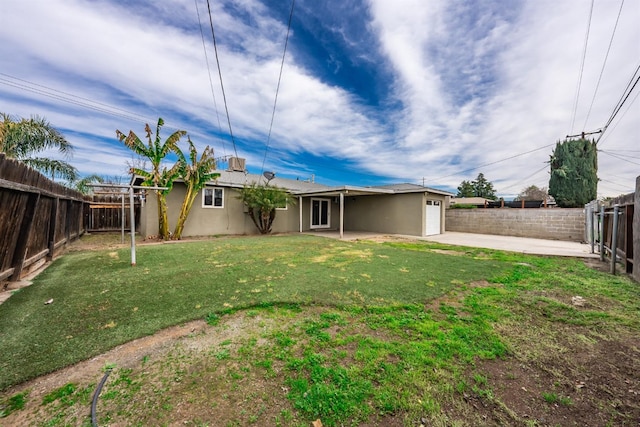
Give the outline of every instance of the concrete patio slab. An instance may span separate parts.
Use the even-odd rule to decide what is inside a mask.
[[[599,254],[592,254],[590,245],[576,242],[516,237],[453,232],[447,232],[440,235],[428,236],[422,239],[429,241],[453,245],[484,248],[495,249],[530,254],[574,257],[587,258],[599,258]]]
[[[423,237],[366,232],[344,232],[343,240],[351,241],[356,240],[372,240],[381,241],[395,239],[422,240],[452,245],[502,250],[528,254],[588,258],[599,258],[599,254],[592,254],[590,245],[576,242],[492,235],[454,232],[447,232],[443,234]],[[304,233],[318,236],[339,239],[339,234],[336,230]]]

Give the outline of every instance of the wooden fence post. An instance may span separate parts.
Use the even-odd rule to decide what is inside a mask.
[[[9,277],[9,281],[16,281],[20,279],[24,263],[27,253],[29,239],[35,215],[40,198],[40,193],[30,193],[28,196],[27,206],[20,226],[20,230],[13,258],[12,266],[14,270],[13,274]]]
[[[619,205],[615,205],[613,211],[612,222],[612,233],[611,248],[610,273],[615,275],[616,273],[617,252],[618,238],[619,209]]]
[[[633,231],[633,277],[640,283],[640,176],[638,176],[636,180],[636,185],[634,199]]]
[[[47,256],[47,260],[51,261],[53,259],[55,247],[56,237],[57,216],[59,211],[59,197],[57,197],[52,200],[52,205],[50,211],[50,216],[48,234],[48,246],[49,252]]]
[[[600,259],[603,263],[605,260],[605,248],[604,250],[605,244],[604,242],[605,238],[605,209],[604,204],[600,206],[600,212],[599,219],[600,217],[599,232],[600,237],[599,244]]]
[[[67,200],[66,201],[66,208],[65,219],[64,224],[65,224],[64,228],[65,240],[66,238],[65,246],[66,246],[70,243],[71,227],[71,217],[72,217],[71,213],[73,205],[72,206],[73,201],[69,199]]]

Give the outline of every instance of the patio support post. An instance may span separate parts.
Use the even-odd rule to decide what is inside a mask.
[[[303,211],[302,200],[302,196],[299,196],[298,198],[299,212],[299,232],[302,233],[303,231]]]
[[[344,231],[344,193],[340,191],[340,239],[344,238],[343,237]]]

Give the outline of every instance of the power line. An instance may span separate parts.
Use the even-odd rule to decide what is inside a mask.
[[[609,184],[612,184],[620,188],[621,188],[625,189],[622,191],[628,191],[628,190],[633,187],[627,186],[626,186],[623,184],[618,183],[611,181],[605,179],[599,178],[599,181],[605,182]],[[621,190],[616,190],[619,191]],[[632,189],[631,191],[633,191]]]
[[[223,97],[227,119],[229,130],[230,136],[233,146],[236,157],[238,156],[235,140],[233,135],[229,112],[223,82],[220,64],[216,41],[211,9],[209,0],[207,0],[207,6],[208,10],[209,18],[213,41],[216,60]]]
[[[610,51],[615,34],[621,14],[622,9],[624,4],[624,0],[622,0],[615,24],[613,30],[609,43],[607,50],[600,73],[588,111],[585,120],[583,127],[583,131],[586,127],[586,125],[592,109],[599,87],[605,68]]]
[[[602,129],[602,133],[596,142],[596,145],[601,139],[608,127],[612,122],[621,109],[640,80],[640,75],[636,76],[640,71],[640,63],[632,75],[632,76],[620,99],[616,105],[610,117],[605,125]]]
[[[201,21],[198,5],[198,0],[194,0],[195,5],[197,14],[198,20],[201,36],[207,69],[211,92],[213,100],[218,126],[219,133],[222,134],[222,132],[218,109],[215,94],[208,57],[205,41],[204,33]],[[224,157],[226,157],[226,149],[224,139],[221,139],[223,148]]]
[[[288,26],[286,35],[284,48],[276,91],[269,130],[266,144],[264,156],[261,169],[264,173],[264,165],[266,160],[267,154],[269,147],[273,124],[275,115],[278,96],[281,80],[284,64],[288,43],[291,25],[294,9],[295,4],[295,0],[292,1],[288,23]]]
[[[536,171],[532,174],[513,184],[502,189],[502,191],[518,186],[527,181],[549,167],[546,163],[542,168]]]
[[[640,64],[636,69],[626,89],[617,105],[614,110],[611,116],[607,122],[604,128],[606,129],[611,123],[626,101],[640,80],[640,74],[633,83],[633,79],[640,70]]]
[[[611,123],[616,116],[620,111],[620,110],[631,94],[640,80],[640,75],[636,79],[636,80],[628,91],[622,96],[624,96],[613,111],[607,123],[604,127],[607,128]],[[634,73],[634,77],[640,70],[640,64]],[[631,79],[633,82],[633,77]]]
[[[603,140],[610,136],[620,123],[633,104],[634,104],[640,94],[638,91],[630,103],[628,105],[626,109],[622,114],[616,123],[611,129],[611,130]],[[640,149],[636,151],[640,152]],[[634,150],[629,150],[632,151]]]
[[[434,179],[433,181],[437,182],[442,179],[472,171],[488,166],[489,166],[519,157],[528,154],[553,146],[555,143],[551,144],[548,144],[529,151],[517,154],[503,159],[488,163],[480,165],[476,167],[464,170],[451,174]]]
[[[580,69],[578,82],[577,87],[575,100],[574,102],[572,119],[569,133],[573,132],[577,110],[578,103],[580,90],[586,56],[587,50],[588,41],[590,30],[590,24],[591,24],[593,8],[594,4],[594,0],[592,0],[591,3],[585,39],[581,64]]]
[[[19,89],[30,92],[85,108],[113,116],[139,122],[146,123],[151,122],[146,118],[136,113],[86,98],[81,97],[77,95],[61,91],[42,85],[2,73],[0,75],[5,76],[16,81],[9,80],[0,77],[0,83]]]
[[[634,162],[630,160],[628,160],[628,156],[624,157],[616,154],[610,153],[610,152],[599,149],[597,151],[607,155],[626,162],[636,165],[640,166],[640,163]]]
[[[613,150],[610,149],[606,151],[612,152],[617,154],[628,153],[640,153],[640,150],[629,150],[625,149]]]

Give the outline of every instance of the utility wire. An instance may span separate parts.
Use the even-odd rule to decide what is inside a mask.
[[[637,74],[640,72],[640,64],[639,64],[631,78],[620,99],[616,105],[610,117],[605,125],[602,129],[602,132],[596,142],[597,145],[602,138],[607,129],[621,109],[622,107],[629,97],[640,80],[640,75]]]
[[[613,149],[615,150],[610,149],[606,151],[612,152],[617,154],[628,153],[640,153],[640,150],[636,150],[620,149]]]
[[[209,0],[207,0],[207,6],[208,10],[209,18],[213,41],[216,60],[217,66],[220,82],[225,108],[229,130],[230,136],[233,146],[236,157],[238,156],[236,145],[232,130],[227,101],[225,92],[223,82],[220,64],[216,41],[211,9]]]
[[[292,0],[287,30],[281,64],[275,95],[270,125],[262,164],[262,172],[264,172],[264,166],[266,159],[269,147],[275,114],[281,80],[284,64],[288,43],[291,25],[294,9],[295,4],[295,0]]]
[[[515,183],[502,189],[502,191],[518,186],[532,178],[549,167],[546,163],[543,167],[530,175]]]
[[[605,68],[615,34],[621,14],[624,3],[624,0],[622,0],[620,6],[620,7],[607,50],[600,73],[588,111],[585,120],[583,127],[583,131],[585,129],[594,103]]]
[[[216,114],[217,121],[219,133],[222,134],[222,132],[219,114],[214,88],[210,67],[206,46],[204,33],[198,6],[198,0],[194,0],[195,5],[197,14],[203,47],[204,55],[208,73],[209,82],[215,110]],[[223,149],[223,153],[226,158],[226,149],[224,139],[221,138]]]
[[[72,94],[64,92],[4,74],[0,72],[0,75],[6,76],[18,81],[13,81],[0,77],[0,83],[19,89],[30,92],[78,106],[113,116],[143,123],[150,123],[148,119],[135,113],[85,98]]]
[[[630,160],[628,160],[628,156],[624,157],[616,154],[610,153],[610,152],[599,149],[597,151],[607,155],[626,162],[636,165],[640,166],[640,163],[634,162]]]
[[[637,84],[640,79],[640,75],[639,74],[634,83],[633,80],[636,75],[640,70],[640,65],[638,65],[627,87],[620,100],[616,106],[611,116],[607,122],[604,128],[607,128],[611,123],[626,101]]]
[[[503,159],[488,163],[477,166],[478,167],[471,168],[437,178],[432,181],[438,182],[439,180],[453,176],[460,175],[464,173],[476,170],[484,167],[489,166],[519,157],[528,154],[553,146],[555,143],[549,144],[536,148],[532,150],[514,155]]]
[[[621,191],[629,191],[629,189],[633,187],[626,186],[623,184],[618,183],[611,181],[605,179],[599,178],[599,181],[609,183],[607,184],[612,184],[616,186],[620,189],[625,189]],[[633,192],[633,190],[632,190],[629,192]],[[619,191],[621,190],[617,190],[615,191]]]
[[[594,0],[592,0],[588,19],[587,29],[585,37],[583,52],[578,81],[575,100],[574,102],[572,119],[569,133],[573,133],[579,97],[583,73],[587,50],[587,48],[593,9],[594,4]]]
[[[611,135],[631,108],[631,107],[635,102],[638,98],[640,94],[640,91],[636,93],[636,94],[632,100],[628,105],[626,109],[619,118],[617,122],[611,127],[611,131],[604,137],[602,143],[605,139]],[[636,152],[640,152],[640,150],[635,150]],[[635,151],[633,150],[627,150],[630,151]]]

